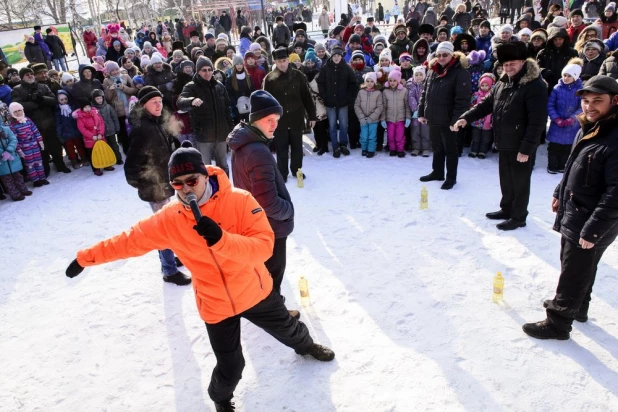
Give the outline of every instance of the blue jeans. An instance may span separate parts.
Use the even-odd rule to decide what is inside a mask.
[[[378,122],[361,125],[360,139],[361,149],[370,152],[375,152],[377,145],[377,134]]]
[[[175,256],[172,250],[168,249],[158,251],[161,264],[161,270],[165,276],[172,275],[178,272],[178,269],[175,260]],[[158,202],[148,202],[153,212],[155,213],[164,207],[168,202],[169,204],[169,199]]]
[[[66,72],[67,70],[64,58],[60,59],[52,59],[52,62],[56,71],[60,71],[60,66],[62,69],[62,71]]]
[[[333,150],[337,149],[340,145],[347,146],[348,142],[348,138],[347,134],[348,128],[348,105],[338,108],[326,107],[327,115],[329,123],[329,128],[333,149]],[[339,140],[337,137],[337,120],[339,123]]]

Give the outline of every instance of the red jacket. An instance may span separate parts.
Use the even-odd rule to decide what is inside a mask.
[[[258,66],[256,60],[256,64],[252,67],[245,65],[245,68],[251,79],[255,90],[261,90],[263,87],[263,82],[266,75],[265,70]]]
[[[571,26],[567,28],[567,32],[569,36],[571,42],[571,46],[574,46],[577,41],[579,35],[588,25],[584,23],[582,23],[577,27]]]
[[[104,120],[97,110],[93,106],[89,112],[85,112],[81,109],[74,111],[72,115],[77,121],[77,126],[84,139],[85,148],[92,148],[95,143],[94,136],[102,136],[101,140],[105,141],[105,127]]]
[[[175,199],[158,212],[140,221],[129,230],[78,252],[77,259],[81,266],[91,266],[142,255],[155,250],[172,249],[191,273],[198,311],[205,323],[214,324],[245,311],[265,299],[272,291],[272,278],[263,263],[271,257],[274,244],[274,234],[264,211],[249,192],[232,187],[223,169],[207,165],[208,174],[218,182],[218,189],[208,201],[199,207],[202,215],[211,217],[223,229],[223,237],[210,248],[204,239],[192,228],[196,223],[192,210]]]
[[[372,56],[374,52],[372,42],[367,35],[363,34],[361,37],[361,42],[362,50]],[[342,36],[343,45],[344,49],[348,42],[350,37],[354,34],[353,28],[349,26],[344,29]]]
[[[91,31],[87,32],[84,32],[82,37],[86,46],[87,51],[87,55],[90,59],[96,55],[97,45],[97,37],[95,33]]]

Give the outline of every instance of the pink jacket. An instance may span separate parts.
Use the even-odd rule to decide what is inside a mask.
[[[484,130],[490,130],[492,127],[492,115],[490,114],[485,117],[473,122],[472,121],[472,126]],[[473,94],[471,102],[471,107],[473,107],[477,104],[481,102],[487,96],[491,93],[491,89],[485,93],[479,89],[478,91]]]
[[[94,136],[102,136],[101,140],[106,141],[104,137],[105,135],[105,126],[103,118],[95,108],[91,108],[90,112],[84,112],[81,108],[73,112],[73,117],[77,119],[77,126],[83,137],[84,141],[85,147],[91,149],[95,143]]]

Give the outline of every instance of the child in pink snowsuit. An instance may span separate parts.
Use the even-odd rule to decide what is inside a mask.
[[[105,126],[104,121],[97,109],[91,107],[90,103],[83,103],[82,108],[72,112],[77,121],[77,126],[83,138],[89,162],[95,175],[100,176],[104,173],[100,169],[96,169],[92,163],[92,151],[96,141],[101,140],[106,141],[105,137]],[[106,167],[105,170],[111,171],[116,170],[112,167]]]
[[[401,158],[405,157],[404,147],[405,143],[405,128],[409,127],[411,122],[411,111],[408,102],[408,91],[401,83],[401,72],[398,66],[395,66],[388,76],[388,87],[382,92],[383,102],[383,109],[381,117],[381,126],[387,130],[388,144],[390,151],[390,156],[397,156]]]

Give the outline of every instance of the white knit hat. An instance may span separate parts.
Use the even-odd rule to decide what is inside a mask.
[[[63,84],[67,82],[68,81],[75,81],[75,77],[71,74],[67,72],[64,72],[61,77],[61,83]]]
[[[389,60],[389,62],[392,62],[392,55],[390,49],[386,48],[380,53],[379,58],[379,60],[381,60],[385,58]]]
[[[517,34],[521,37],[522,35],[526,35],[530,36],[532,35],[532,31],[528,28],[523,28],[525,29],[521,29]]]
[[[150,63],[153,64],[158,63],[162,63],[163,61],[160,56],[154,55],[150,58]]]
[[[454,47],[452,43],[447,41],[446,41],[439,43],[437,48],[436,50],[436,54],[438,54],[444,52],[451,54],[451,55],[454,54]]]
[[[418,72],[422,73],[425,78],[426,74],[426,70],[424,66],[420,65],[418,66],[416,66],[413,70],[413,74],[416,74]]]
[[[563,68],[562,73],[562,75],[567,74],[574,78],[574,80],[578,80],[582,70],[582,66],[581,66],[577,64],[568,64]]]
[[[513,26],[509,24],[506,24],[502,26],[500,30],[500,33],[506,32],[511,33],[513,33]]]

